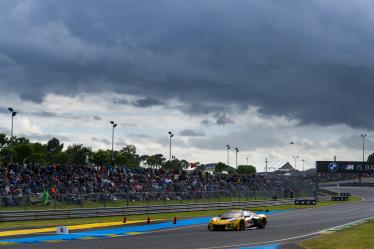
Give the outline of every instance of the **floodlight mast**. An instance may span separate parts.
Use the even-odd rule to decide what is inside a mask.
[[[117,126],[117,125],[114,121],[110,121],[110,124],[112,124],[112,146],[111,151],[112,165],[114,165],[114,130]]]
[[[172,159],[172,154],[171,156],[172,152],[171,150],[172,142],[172,137],[174,137],[174,134],[170,131],[168,132],[169,136],[169,161],[173,160]]]
[[[11,115],[11,132],[10,137],[12,142],[13,137],[14,127],[14,118],[17,114],[12,107],[9,107],[8,110],[10,111]],[[10,164],[12,165],[13,163],[12,152],[10,155]]]

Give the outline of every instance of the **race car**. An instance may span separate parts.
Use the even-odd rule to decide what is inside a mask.
[[[266,215],[253,213],[253,212],[242,210],[234,210],[226,212],[222,215],[215,217],[211,219],[208,225],[208,230],[213,231],[221,230],[219,231],[228,230],[244,230],[247,228],[254,227],[261,228],[265,228],[267,221]]]

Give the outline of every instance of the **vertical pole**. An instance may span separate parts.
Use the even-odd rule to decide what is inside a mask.
[[[11,114],[11,143],[13,143],[12,138],[13,140],[13,128],[14,120],[13,111]],[[11,151],[10,156],[10,163],[12,166],[13,162],[13,155]]]
[[[265,171],[267,175],[268,172],[268,161],[267,156],[265,160],[266,165],[265,166]]]
[[[367,134],[363,135],[363,162],[365,162],[365,139],[366,135]]]
[[[172,141],[172,137],[170,134],[169,148],[169,161],[171,161],[171,156],[172,158],[171,153],[171,141],[172,143],[171,139]]]
[[[235,162],[236,166],[236,170],[238,167],[237,158],[238,154],[238,150],[236,150],[236,164]]]
[[[114,164],[114,126],[113,124],[112,131],[112,164]]]
[[[11,125],[11,139],[13,136],[13,124],[14,120],[13,122],[14,117],[12,112],[11,116],[12,120]]]
[[[317,163],[316,161],[315,170],[315,197],[318,202],[318,172]]]
[[[229,149],[227,149],[227,165],[229,165]]]

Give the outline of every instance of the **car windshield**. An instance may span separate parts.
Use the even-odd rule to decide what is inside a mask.
[[[220,217],[224,219],[238,218],[242,217],[242,212],[228,212],[226,213],[225,213]]]

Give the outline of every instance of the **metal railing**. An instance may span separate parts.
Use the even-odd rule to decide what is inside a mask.
[[[73,209],[51,210],[16,211],[4,211],[0,212],[0,222],[17,221],[43,220],[54,219],[86,218],[93,217],[127,216],[132,215],[167,213],[202,211],[227,209],[242,208],[248,208],[265,207],[277,205],[286,205],[293,204],[293,199],[284,199],[282,200],[247,201],[223,202],[181,204],[161,205],[139,206],[131,206],[111,208],[85,208]]]
[[[10,210],[51,209],[64,209],[87,208],[110,207],[140,206],[159,205],[182,204],[192,204],[218,202],[248,201],[291,198],[296,198],[312,196],[312,190],[292,192],[286,191],[253,191],[237,190],[235,191],[223,191],[183,192],[138,192],[116,193],[97,193],[83,194],[79,193],[75,194],[50,194],[47,201],[42,194],[36,195],[14,195],[0,196],[0,211]]]

